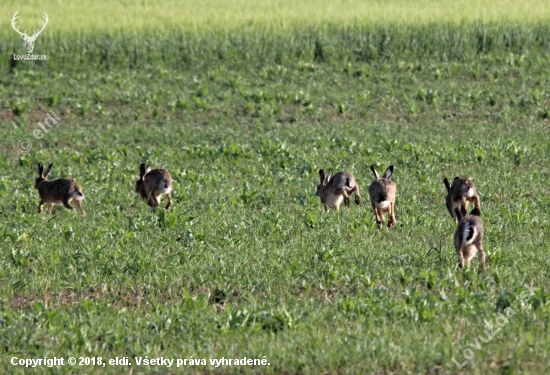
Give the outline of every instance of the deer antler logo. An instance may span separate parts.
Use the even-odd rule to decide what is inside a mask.
[[[34,30],[32,36],[28,36],[26,32],[20,32],[18,27],[16,27],[16,21],[18,17],[18,10],[12,17],[11,24],[14,30],[19,34],[20,34],[24,41],[25,48],[27,49],[28,55],[32,53],[34,48],[34,44],[37,38],[40,34],[45,28],[48,22],[49,18],[46,12],[44,16],[45,21],[40,31]]]

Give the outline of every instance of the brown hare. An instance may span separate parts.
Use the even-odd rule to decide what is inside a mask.
[[[81,212],[82,216],[85,216],[85,212],[82,206],[81,202],[84,198],[81,188],[77,181],[71,178],[61,178],[49,181],[47,177],[52,167],[53,163],[49,165],[44,172],[43,163],[39,163],[38,166],[39,177],[35,181],[35,187],[38,191],[40,197],[40,201],[38,207],[38,212],[42,213],[42,205],[47,202],[50,214],[55,204],[63,204],[68,209],[72,210],[74,208],[69,204],[72,200]]]
[[[454,243],[458,258],[459,267],[469,267],[471,261],[478,251],[480,256],[480,270],[485,269],[485,255],[482,244],[484,233],[484,229],[483,224],[480,218],[474,214],[466,216],[463,216],[459,207],[455,207],[455,214],[459,221],[454,236]]]
[[[168,201],[165,207],[167,211],[172,203],[171,199],[172,183],[172,178],[168,171],[164,169],[151,169],[150,165],[145,166],[142,162],[140,166],[140,177],[136,182],[135,190],[142,198],[147,200],[148,205],[155,211],[156,207],[159,206],[162,196],[166,195]]]
[[[451,216],[455,219],[456,224],[459,220],[455,214],[455,208],[460,208],[461,216],[466,216],[469,202],[473,202],[475,206],[470,215],[481,216],[480,205],[480,200],[477,194],[475,185],[474,185],[473,181],[467,178],[462,179],[456,176],[451,187],[446,177],[443,181],[446,187],[448,193],[446,197],[446,205]]]
[[[381,178],[372,165],[371,169],[375,176],[375,180],[371,184],[368,189],[372,207],[375,213],[377,225],[380,227],[384,221],[383,215],[387,212],[389,217],[388,224],[388,228],[396,225],[395,213],[394,211],[396,190],[396,186],[394,182],[390,180],[393,173],[394,166],[390,165]]]
[[[355,193],[355,202],[358,206],[361,202],[360,189],[356,182],[354,177],[351,173],[344,171],[339,172],[332,176],[332,172],[330,172],[326,176],[323,169],[319,170],[320,183],[317,187],[316,195],[320,197],[326,211],[328,212],[329,208],[332,208],[338,211],[342,200],[348,208],[350,205],[349,195]]]

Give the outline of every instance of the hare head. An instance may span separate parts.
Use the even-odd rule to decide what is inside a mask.
[[[42,162],[38,163],[38,172],[39,176],[35,181],[35,188],[38,189],[39,184],[43,181],[47,181],[47,177],[50,172],[53,165],[53,163],[51,163],[47,168],[45,172],[44,170]]]

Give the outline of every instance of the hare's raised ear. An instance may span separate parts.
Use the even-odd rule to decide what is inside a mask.
[[[446,187],[448,193],[449,192],[450,192],[451,187],[447,178],[444,178],[443,181]]]
[[[458,221],[462,220],[463,216],[461,211],[460,211],[459,207],[455,207],[455,213],[458,220]]]
[[[328,181],[331,179],[333,172],[331,171],[329,171],[328,175],[327,175],[325,180],[325,184],[329,182]]]
[[[53,165],[53,163],[51,163],[44,172],[42,176],[45,178],[47,177]]]
[[[319,171],[320,183],[322,184],[324,183],[325,175],[324,170],[322,169],[320,170]]]
[[[40,161],[38,164],[38,172],[39,176],[42,176],[43,170],[43,165]]]
[[[392,165],[390,165],[386,170],[382,178],[388,179],[392,179],[391,178],[393,174],[394,166]]]
[[[373,165],[371,165],[370,168],[373,173],[374,174],[376,179],[379,179],[380,178],[378,173],[375,169]]]
[[[143,162],[140,166],[140,178],[142,178],[145,174],[145,165]]]

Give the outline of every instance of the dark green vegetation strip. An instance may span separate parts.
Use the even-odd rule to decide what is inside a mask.
[[[328,25],[322,27],[314,25],[297,28],[292,32],[262,29],[255,26],[236,31],[195,34],[176,31],[164,32],[153,30],[138,33],[74,34],[44,34],[37,40],[35,54],[49,54],[49,61],[35,62],[36,67],[65,72],[79,70],[83,67],[106,68],[127,68],[133,70],[161,66],[173,69],[184,69],[204,67],[221,64],[232,66],[247,63],[290,64],[297,61],[332,61],[369,62],[382,60],[424,58],[439,61],[464,61],[476,58],[479,54],[536,52],[545,54],[550,46],[550,27],[547,23],[524,26],[512,23],[479,24],[465,23],[457,25],[430,24],[417,26],[405,25],[394,25],[371,27]],[[3,42],[0,46],[1,61],[8,66],[11,54],[24,52],[21,38],[11,29],[3,35]]]
[[[550,62],[546,56],[547,26],[529,29],[498,26],[377,30],[336,30],[320,34],[313,30],[284,36],[243,34],[208,38],[131,39],[120,36],[42,40],[37,46],[50,56],[46,63],[20,62],[10,72],[6,59],[0,79],[0,214],[0,373],[24,372],[8,364],[10,358],[67,356],[205,358],[269,358],[270,367],[134,368],[134,373],[391,373],[545,373],[548,368],[550,188],[549,169]],[[471,176],[479,189],[486,232],[487,271],[478,275],[476,258],[471,270],[457,272],[452,240],[454,225],[445,208],[443,177]],[[52,215],[37,213],[38,197],[33,185],[37,162],[53,162],[52,177],[73,176],[84,187],[86,219],[57,206]],[[320,168],[354,172],[365,199],[363,205],[325,214],[314,192]],[[132,190],[141,161],[169,169],[174,179],[174,210],[153,214]],[[397,227],[377,230],[367,196],[371,163],[381,170],[395,163]],[[529,287],[536,288],[492,340],[483,343],[477,336]],[[66,367],[58,369],[37,368],[34,373],[119,373],[129,368]],[[32,135],[50,110],[62,119],[38,140]],[[467,347],[474,356],[460,371],[451,358],[462,364]],[[33,142],[29,153],[17,151],[22,138]]]

